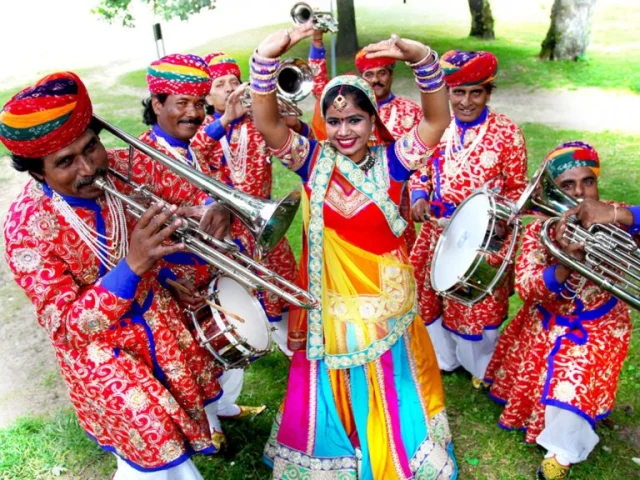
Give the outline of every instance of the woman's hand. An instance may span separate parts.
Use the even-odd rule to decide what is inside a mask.
[[[390,39],[368,45],[364,49],[367,54],[367,58],[371,58],[388,57],[411,63],[418,63],[431,53],[431,49],[419,42],[409,39],[399,38],[396,34],[392,34]]]
[[[271,34],[261,42],[257,49],[258,55],[268,58],[276,58],[282,55],[303,39],[314,34],[313,24],[311,21],[295,27],[280,30]]]
[[[418,222],[419,223],[427,221],[429,218],[429,214],[430,208],[428,202],[423,198],[419,198],[413,205],[411,211],[412,218],[414,222]]]

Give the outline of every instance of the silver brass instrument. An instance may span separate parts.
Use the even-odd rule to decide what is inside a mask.
[[[558,246],[550,233],[550,229],[558,223],[562,214],[579,204],[578,200],[562,191],[555,183],[548,172],[545,162],[539,167],[518,204],[521,211],[536,211],[552,216],[544,223],[541,233],[541,241],[553,256],[570,268],[634,308],[640,311],[640,250],[630,234],[613,224],[604,225],[594,224],[587,230],[579,224],[574,216],[569,217],[564,235],[569,243],[584,244],[585,256],[584,263],[568,255]]]
[[[207,193],[232,212],[249,230],[255,239],[261,252],[267,252],[274,248],[284,236],[294,218],[300,203],[300,195],[299,191],[293,191],[279,201],[275,201],[257,198],[240,192],[226,185],[211,178],[181,162],[174,159],[158,151],[140,140],[94,115],[95,120],[106,130],[129,145],[164,165],[176,174]]]
[[[297,103],[309,96],[312,91],[313,85],[313,75],[310,67],[304,60],[297,58],[287,58],[281,62],[281,64],[276,73],[277,76],[276,87],[279,111],[282,116],[300,116],[304,113],[297,107]],[[242,105],[250,109],[251,103],[250,86],[247,86],[241,99]]]
[[[287,228],[293,218],[299,202],[299,192],[293,192],[279,202],[265,201],[236,191],[209,178],[176,160],[156,150],[143,142],[101,119],[94,117],[102,127],[130,145],[166,166],[176,173],[209,193],[224,205],[237,215],[244,215],[243,223],[257,219],[258,226],[248,226],[251,231],[255,231],[264,236],[264,241],[273,241],[276,235],[281,232],[278,241],[287,229],[276,223],[285,221]],[[239,252],[234,244],[217,240],[212,236],[200,230],[198,222],[189,218],[182,218],[183,225],[176,234],[185,245],[186,250],[196,255],[245,287],[261,291],[268,291],[301,308],[308,309],[316,308],[318,301],[305,290],[288,281],[250,257]],[[119,198],[134,216],[139,217],[146,211],[147,207],[115,189],[104,178],[99,178],[94,181],[95,185]],[[133,194],[157,203],[162,200],[147,188],[133,183],[125,176],[111,169],[110,174],[133,188]]]
[[[330,12],[326,12],[314,11],[309,4],[302,2],[297,2],[292,8],[290,12],[294,25],[298,26],[306,23],[312,21],[314,25],[314,29],[325,32],[338,33],[338,22]]]

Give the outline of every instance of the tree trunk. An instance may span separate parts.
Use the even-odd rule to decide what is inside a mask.
[[[354,0],[337,0],[337,17],[339,24],[339,29],[337,37],[336,53],[340,56],[355,56],[358,50],[358,44],[354,4]]]
[[[592,18],[596,0],[554,0],[551,15],[551,23],[546,37],[541,46],[540,58],[546,60],[576,60],[585,55],[588,45]]]
[[[475,37],[492,40],[495,38],[494,29],[494,21],[491,10],[489,0],[468,0],[469,7],[471,15],[471,30],[469,35]]]

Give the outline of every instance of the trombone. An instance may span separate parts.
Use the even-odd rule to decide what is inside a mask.
[[[314,11],[309,4],[302,2],[297,2],[292,8],[290,12],[294,25],[298,26],[306,23],[312,20],[315,30],[320,30],[324,32],[330,32],[334,34],[338,32],[338,22],[331,12],[326,12]]]
[[[166,166],[176,173],[209,193],[241,219],[246,224],[256,218],[257,226],[247,225],[252,234],[257,231],[264,242],[273,241],[281,230],[283,235],[295,215],[299,200],[299,192],[293,192],[279,202],[262,200],[236,191],[213,180],[156,150],[143,142],[101,119],[94,117],[102,127],[130,145]],[[246,288],[270,292],[290,303],[304,309],[317,309],[318,301],[305,290],[290,282],[250,257],[239,252],[235,244],[218,240],[199,229],[198,221],[188,218],[181,218],[183,225],[176,234],[184,244],[186,250],[198,256]],[[147,208],[129,196],[122,193],[103,177],[93,181],[96,186],[120,199],[133,216],[139,218]],[[157,202],[162,200],[146,187],[133,183],[125,176],[109,168],[109,174],[133,188],[133,193],[147,200]],[[284,229],[280,222],[286,222]],[[246,210],[254,207],[255,211]],[[282,236],[277,237],[278,242]]]

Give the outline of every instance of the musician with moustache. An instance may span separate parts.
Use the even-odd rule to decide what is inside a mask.
[[[165,256],[182,253],[184,244],[167,242],[182,223],[169,220],[181,211],[154,203],[138,220],[126,213],[122,202],[111,193],[105,193],[93,183],[100,178],[126,194],[131,188],[105,176],[108,168],[116,168],[118,152],[105,150],[99,138],[100,124],[92,119],[92,105],[83,82],[73,73],[64,72],[50,75],[18,93],[0,110],[0,139],[11,152],[13,167],[33,177],[10,207],[4,227],[7,262],[17,282],[35,306],[38,321],[48,334],[81,427],[100,447],[115,454],[117,462],[116,480],[147,479],[203,480],[190,458],[195,453],[215,453],[208,421],[210,406],[205,406],[221,392],[215,370],[185,325],[181,308],[157,280]]]
[[[421,122],[422,112],[420,105],[408,98],[394,95],[392,89],[396,60],[388,57],[368,58],[364,49],[358,52],[355,58],[355,65],[362,78],[370,84],[375,93],[380,116],[387,129],[394,139],[398,139],[409,132]],[[329,81],[326,64],[326,54],[323,42],[323,30],[314,30],[312,43],[309,54],[309,64],[312,70],[314,83],[313,91],[316,98],[320,98],[323,90]],[[416,241],[416,233],[410,210],[410,196],[408,186],[403,193],[402,200],[400,206],[402,217],[408,224],[403,235],[408,252],[410,253]],[[322,138],[327,138],[317,104],[313,124],[314,132]],[[374,132],[375,143],[382,143],[378,132]]]
[[[430,270],[437,241],[443,230],[442,224],[430,220],[449,218],[460,203],[477,189],[484,186],[513,201],[517,201],[527,185],[527,156],[524,136],[519,127],[504,115],[493,111],[488,107],[498,67],[497,57],[488,52],[449,51],[442,55],[440,62],[445,74],[453,115],[450,124],[428,164],[411,177],[412,214],[415,221],[423,223],[411,256],[417,282],[420,312],[428,328],[442,370],[451,371],[461,366],[471,374],[473,387],[479,388],[499,335],[498,329],[508,315],[508,301],[512,288],[509,274],[491,296],[470,308],[450,298],[440,299],[430,285]]]
[[[538,219],[526,226],[521,252],[516,263],[516,289],[525,304],[502,334],[485,377],[491,381],[490,396],[505,406],[499,421],[501,427],[507,429],[524,429],[526,442],[535,443],[548,450],[537,473],[539,480],[562,480],[568,477],[571,464],[585,461],[600,439],[595,432],[596,422],[611,413],[615,400],[618,378],[629,348],[631,325],[628,307],[621,301],[554,258],[541,242],[540,234],[544,219]],[[589,204],[599,202],[600,161],[596,151],[587,143],[578,141],[562,144],[547,155],[548,169],[556,185],[570,195]],[[581,244],[569,244],[556,230],[555,239],[567,254],[581,261],[585,254]],[[611,210],[621,212],[626,209],[609,202]]]

